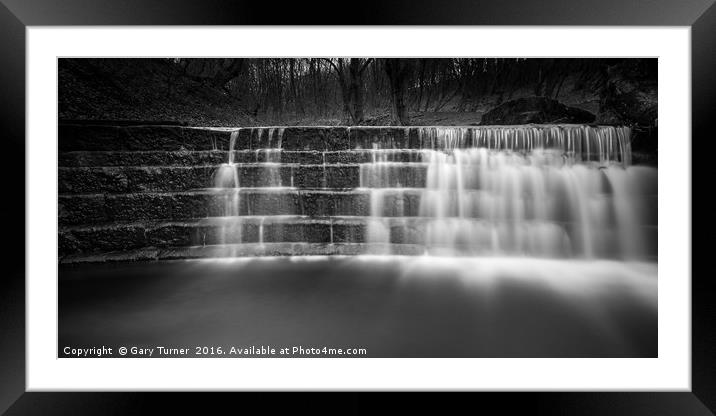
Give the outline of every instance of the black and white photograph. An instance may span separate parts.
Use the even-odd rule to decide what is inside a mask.
[[[710,225],[693,200],[704,195],[706,146],[711,142],[716,94],[716,0],[595,1],[511,0],[281,4],[230,0],[92,0],[0,0],[0,78],[6,239],[0,307],[0,415],[201,413],[256,408],[263,412],[362,413],[451,413],[468,408],[496,408],[506,414],[711,415],[716,409],[716,337],[713,280],[694,255],[708,245],[696,243]],[[391,404],[389,392],[406,392]]]
[[[658,357],[658,211],[658,58],[457,57],[453,58],[310,57],[57,58],[58,202],[58,358],[477,358]]]

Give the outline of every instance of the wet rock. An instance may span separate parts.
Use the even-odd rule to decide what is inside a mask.
[[[375,143],[380,148],[386,149],[397,148],[409,148],[410,129],[403,127],[377,127],[373,128],[365,127],[354,127],[349,130],[350,149],[371,149]]]
[[[369,215],[370,209],[369,193],[322,191],[302,191],[301,196],[302,214],[315,217],[336,216],[362,216]]]
[[[275,148],[280,147],[285,150],[292,150],[317,151],[348,148],[348,127],[341,127],[310,126],[312,127],[258,128],[242,128],[239,132],[235,149],[256,149]]]

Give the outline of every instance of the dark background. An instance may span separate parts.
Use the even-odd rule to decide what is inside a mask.
[[[659,0],[651,2],[613,0],[543,1],[457,1],[453,2],[401,1],[392,2],[366,1],[352,13],[347,13],[330,2],[318,2],[311,8],[295,1],[280,9],[275,3],[226,1],[220,2],[136,0],[122,2],[69,0],[64,2],[13,0],[0,5],[0,48],[4,64],[0,79],[5,99],[0,113],[7,153],[19,155],[24,153],[24,70],[25,25],[130,24],[317,24],[402,24],[621,25],[692,25],[693,143],[698,143],[693,160],[701,159],[702,172],[694,172],[694,178],[707,177],[705,167],[710,153],[706,147],[711,140],[713,111],[716,100],[716,54],[716,8],[712,7],[713,0]],[[2,361],[1,408],[7,408],[19,397],[8,414],[110,414],[143,413],[151,403],[188,410],[210,411],[213,406],[259,404],[263,409],[343,411],[355,414],[383,410],[429,409],[438,404],[441,411],[457,406],[498,406],[504,413],[556,414],[709,414],[707,408],[716,409],[716,334],[713,324],[716,314],[713,300],[715,287],[702,259],[693,270],[693,338],[692,357],[693,393],[561,393],[557,394],[495,393],[455,397],[410,395],[399,397],[395,405],[379,405],[375,397],[350,394],[286,396],[283,401],[262,395],[242,396],[184,394],[180,393],[157,395],[117,393],[28,393],[24,394],[24,264],[21,253],[24,249],[24,239],[18,237],[5,253],[11,260],[5,267],[5,282],[1,293]],[[24,158],[16,157],[1,165],[6,178],[24,171]],[[16,219],[24,216],[24,203],[2,205],[3,213]],[[711,235],[713,221],[705,221],[704,209],[710,205],[705,203],[695,217],[703,219],[698,236]],[[10,181],[5,191],[18,196],[23,193],[21,181]],[[21,221],[12,221],[7,231],[23,236]],[[694,246],[695,253],[704,255],[706,245]]]
[[[58,115],[60,122],[165,123],[199,126],[340,125],[426,125],[587,124],[628,126],[632,128],[632,149],[638,162],[655,165],[657,160],[658,62],[656,58],[314,58],[59,58],[58,63]]]
[[[591,113],[597,124],[639,125],[644,128],[655,127],[657,112],[657,58],[318,58],[139,58],[59,59],[59,120],[98,120],[173,121],[202,126],[309,125],[470,125],[479,124],[483,115],[496,107],[521,99],[531,99],[535,110],[541,109],[539,98],[546,102],[553,100]],[[554,119],[486,120],[490,122],[557,122],[560,115],[553,115]]]

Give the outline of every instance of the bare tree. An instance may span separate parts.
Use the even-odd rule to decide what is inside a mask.
[[[610,61],[606,59],[516,58],[430,58],[426,59],[340,58],[257,58],[253,59],[215,58],[174,58],[161,61],[170,69],[163,72],[155,68],[151,70],[166,86],[165,90],[168,97],[173,97],[184,88],[182,84],[189,81],[221,89],[227,96],[239,103],[237,110],[249,112],[253,117],[267,123],[309,121],[335,123],[338,119],[342,123],[355,125],[364,124],[369,115],[391,114],[394,124],[409,124],[409,112],[472,111],[483,105],[494,105],[510,99],[516,94],[560,98],[574,91],[599,89],[606,81],[605,67]]]
[[[352,58],[348,59],[340,58],[335,59],[324,58],[331,65],[337,78],[341,91],[343,106],[343,111],[346,121],[354,125],[361,124],[364,120],[364,103],[363,74],[366,69],[373,59]]]
[[[392,108],[392,115],[395,122],[400,125],[410,125],[408,110],[406,103],[406,92],[409,79],[413,66],[413,62],[407,59],[393,58],[384,59],[384,67],[389,81],[391,94]]]

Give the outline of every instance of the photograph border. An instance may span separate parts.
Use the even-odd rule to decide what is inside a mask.
[[[0,76],[0,87],[5,99],[1,113],[5,151],[10,156],[2,166],[6,178],[13,178],[25,168],[25,130],[26,26],[107,25],[221,25],[303,24],[438,25],[496,25],[691,26],[692,87],[692,143],[712,140],[707,134],[716,104],[716,32],[716,7],[711,0],[637,2],[582,0],[571,2],[569,9],[559,0],[536,2],[522,1],[455,2],[451,4],[400,1],[388,4],[365,0],[354,14],[328,2],[314,2],[310,7],[298,2],[283,7],[261,2],[246,4],[221,0],[212,3],[196,1],[123,1],[97,0],[90,3],[74,0],[60,2],[17,0],[2,0],[0,7],[0,46],[4,64]],[[3,209],[9,226],[5,234],[14,237],[5,254],[7,258],[0,304],[2,390],[0,394],[0,412],[8,410],[8,414],[42,413],[81,408],[81,413],[137,411],[156,398],[186,410],[190,402],[196,400],[202,410],[237,400],[222,394],[221,398],[171,393],[153,395],[141,393],[25,393],[25,233],[25,184],[11,180],[6,183],[6,193],[11,199]],[[692,273],[692,391],[688,393],[661,392],[645,393],[482,393],[478,396],[440,404],[441,408],[468,402],[479,402],[481,407],[495,404],[506,410],[526,410],[538,414],[558,411],[566,413],[599,414],[608,411],[612,414],[658,413],[663,414],[710,414],[716,410],[716,310],[713,303],[714,284],[706,273]],[[330,400],[297,398],[276,405],[292,408],[303,405],[330,407],[335,399],[346,412],[373,407],[358,393],[333,393]],[[405,398],[395,407],[404,410],[414,406],[425,410],[424,399]],[[23,194],[23,204],[16,203]]]

